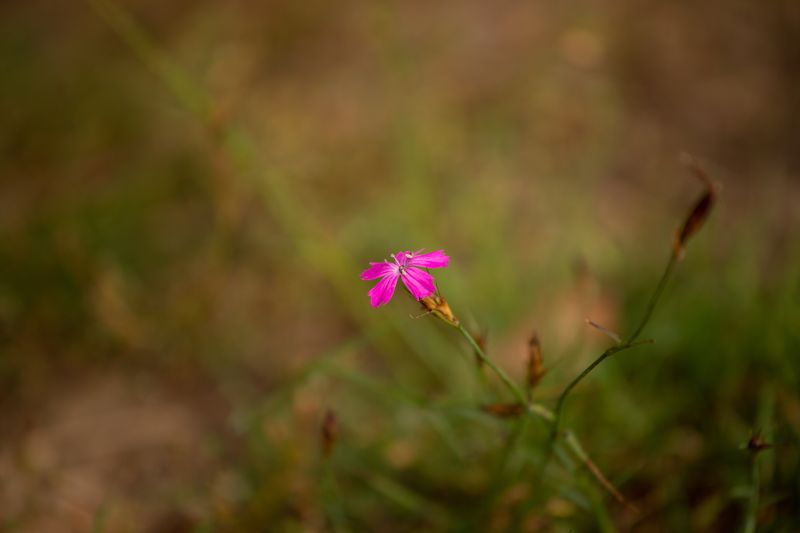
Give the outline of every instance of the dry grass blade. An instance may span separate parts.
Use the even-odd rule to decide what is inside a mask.
[[[639,513],[639,509],[624,497],[624,495],[609,481],[591,459],[587,458],[584,459],[584,465],[604,488],[620,503],[636,513]]]
[[[621,337],[616,333],[604,327],[599,324],[588,318],[584,320],[588,325],[606,335],[610,338],[616,342],[614,343],[620,344],[622,341]]]
[[[601,485],[620,503],[624,505],[633,511],[639,514],[639,509],[625,498],[623,494],[608,480],[599,468],[591,459],[576,440],[575,435],[569,432],[565,436],[567,441],[573,443],[572,447],[578,457],[586,468]]]

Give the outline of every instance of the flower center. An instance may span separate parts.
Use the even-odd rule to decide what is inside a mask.
[[[410,252],[401,252],[396,255],[392,253],[390,256],[394,261],[397,266],[399,274],[403,274],[409,265],[406,264],[408,260],[413,258],[414,254]]]

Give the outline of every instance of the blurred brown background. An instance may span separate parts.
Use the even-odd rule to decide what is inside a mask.
[[[692,246],[648,332],[658,344],[611,363],[572,401],[569,419],[606,473],[644,512],[637,516],[608,502],[608,520],[623,529],[729,531],[744,523],[751,466],[738,448],[759,427],[776,443],[762,475],[759,527],[786,532],[798,527],[800,401],[796,397],[800,280],[800,3],[784,1],[638,2],[357,2],[92,0],[73,2],[3,1],[0,18],[0,529],[11,531],[165,531],[260,530],[506,530],[513,514],[520,530],[590,530],[607,526],[580,497],[593,491],[553,473],[539,493],[514,479],[503,481],[500,499],[488,500],[486,485],[506,423],[425,412],[426,401],[475,402],[466,348],[431,320],[408,320],[417,308],[399,298],[377,312],[370,309],[359,270],[399,249],[446,248],[453,265],[436,276],[462,321],[490,332],[492,356],[521,376],[526,338],[534,327],[542,336],[549,373],[540,394],[547,403],[605,344],[582,323],[587,316],[622,332],[631,329],[666,259],[672,233],[701,189],[679,162],[680,152],[695,154],[724,189],[717,212]],[[318,442],[319,424],[326,408],[334,407],[342,423],[337,496],[327,487]],[[387,401],[393,387],[423,399],[422,407]],[[441,441],[445,425],[464,449],[449,453]],[[532,502],[529,515],[518,510],[519,498]]]

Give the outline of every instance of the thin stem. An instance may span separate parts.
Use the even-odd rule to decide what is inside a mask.
[[[610,347],[605,351],[579,374],[579,375],[570,382],[561,394],[558,399],[555,411],[555,417],[553,431],[557,432],[561,414],[565,400],[569,394],[579,383],[582,380],[606,359],[611,356],[619,352],[644,344],[648,344],[654,342],[651,340],[642,340],[638,341],[628,341],[622,344]]]
[[[663,273],[649,301],[643,316],[633,333],[625,342],[618,344],[607,349],[566,386],[558,398],[554,414],[547,453],[540,468],[541,475],[552,457],[554,446],[558,436],[564,404],[571,391],[589,374],[606,359],[615,354],[642,344],[651,343],[651,340],[641,341],[637,340],[649,321],[661,297],[678,259],[677,254],[671,254]]]
[[[522,390],[511,380],[509,376],[490,359],[486,355],[472,336],[463,325],[459,324],[458,329],[467,340],[478,355],[482,362],[493,370],[503,382],[519,403],[527,405],[526,397]]]
[[[538,477],[542,476],[552,456],[559,433],[561,421],[561,416],[566,398],[582,379],[607,358],[616,353],[636,346],[652,342],[651,340],[645,340],[643,341],[634,341],[611,347],[604,352],[579,374],[564,390],[559,397],[557,403],[555,411],[551,413],[552,419],[551,431],[546,455],[539,468]],[[575,446],[570,446],[579,458],[585,456],[585,452],[580,449],[576,450]],[[602,477],[597,477],[604,486],[607,481]],[[567,439],[569,445],[575,436]],[[612,492],[616,497],[618,493]]]
[[[552,427],[552,438],[547,457],[542,466],[542,472],[554,448],[559,418],[558,414],[551,411],[542,405],[534,402],[527,401],[525,393],[511,380],[507,374],[488,357],[464,326],[459,324],[458,328],[478,355],[479,358],[497,374],[519,403],[526,406],[528,414],[543,420]],[[593,463],[572,431],[568,432],[564,441],[571,453],[583,464],[605,489],[622,502],[627,503],[624,498],[602,474],[598,467]],[[650,341],[633,342],[626,346],[614,347],[616,352],[633,346],[645,343]]]
[[[551,450],[557,434],[564,404],[567,397],[570,393],[581,381],[607,358],[617,353],[639,345],[652,342],[651,340],[641,341],[637,340],[649,321],[660,299],[677,262],[678,257],[675,253],[671,254],[664,271],[649,301],[644,314],[638,325],[628,340],[607,349],[575,378],[567,386],[559,397],[555,411],[555,420],[553,426],[553,432],[551,436]],[[550,452],[547,457],[549,461]]]
[[[760,486],[760,478],[758,466],[758,454],[754,453],[751,458],[752,464],[752,474],[750,492],[746,514],[745,524],[743,530],[744,533],[755,533],[757,524]]]
[[[555,414],[551,411],[545,407],[540,404],[536,403],[530,403],[528,406],[528,411],[531,413],[536,415],[547,422],[552,423],[555,421]]]
[[[630,337],[627,342],[630,343],[637,339],[649,321],[661,296],[669,278],[677,262],[678,256],[674,253],[672,253],[668,262],[655,290],[652,295],[649,302],[644,315],[639,324]]]

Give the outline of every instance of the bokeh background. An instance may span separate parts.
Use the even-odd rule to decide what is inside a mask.
[[[737,531],[749,521],[765,532],[800,529],[800,97],[800,5],[793,1],[447,2],[98,0],[79,2],[3,1],[0,12],[0,531],[614,531]],[[446,249],[452,266],[436,274],[440,289],[464,324],[487,337],[488,354],[519,380],[524,375],[529,335],[538,331],[548,373],[533,395],[546,406],[610,341],[583,323],[587,317],[625,335],[634,327],[670,253],[670,239],[703,188],[678,161],[686,150],[725,188],[708,223],[689,246],[646,332],[655,344],[619,354],[580,384],[564,415],[598,466],[640,512],[621,506],[577,465],[555,458],[540,476],[548,428],[481,413],[478,404],[509,399],[493,378],[478,379],[470,349],[454,330],[420,313],[413,301],[399,294],[389,306],[372,310],[358,272],[399,249]],[[327,409],[337,414],[337,440],[326,460],[319,430]],[[755,432],[772,445],[756,462],[742,447]],[[749,507],[757,485],[758,508]]]

